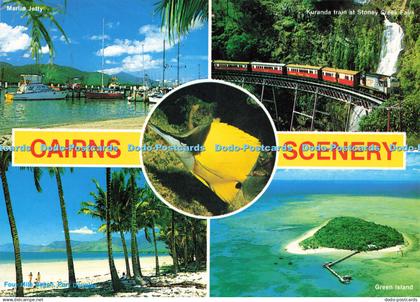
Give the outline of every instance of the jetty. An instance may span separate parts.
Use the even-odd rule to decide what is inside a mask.
[[[347,284],[351,282],[352,278],[350,275],[341,275],[332,268],[335,265],[353,256],[358,253],[360,252],[358,251],[356,251],[352,253],[336,260],[331,262],[324,263],[323,266],[325,268],[329,271],[336,277],[337,277],[340,282],[344,284]]]

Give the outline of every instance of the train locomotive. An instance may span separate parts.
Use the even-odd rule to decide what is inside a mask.
[[[365,73],[357,71],[333,68],[329,67],[294,64],[255,62],[247,62],[216,60],[212,62],[213,70],[260,73],[303,78],[309,80],[322,81],[365,91],[381,97],[387,97],[391,94],[393,89],[399,85],[398,81],[395,77],[372,73]]]

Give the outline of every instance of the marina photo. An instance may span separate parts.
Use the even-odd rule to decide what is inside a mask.
[[[161,8],[159,2],[148,1],[141,5],[132,0],[122,5],[108,0],[99,2],[91,1],[59,1],[40,10],[28,9],[19,0],[1,4],[0,40],[0,143],[8,143],[12,128],[41,128],[64,127],[101,129],[141,129],[148,111],[169,91],[180,84],[196,79],[207,77],[207,33],[206,18],[196,18],[195,23],[181,33],[177,33],[161,20],[165,10]],[[42,35],[32,35],[31,29],[42,27]],[[32,15],[39,14],[41,23],[33,23]]]

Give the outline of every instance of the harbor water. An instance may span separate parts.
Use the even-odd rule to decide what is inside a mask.
[[[149,106],[142,103],[130,103],[125,100],[98,100],[80,99],[25,101],[13,101],[5,100],[4,95],[4,91],[2,91],[0,97],[0,135],[10,134],[12,128],[32,127],[41,128],[98,121],[135,117],[142,116],[146,116],[149,110]]]

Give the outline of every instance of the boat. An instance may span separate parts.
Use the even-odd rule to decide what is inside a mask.
[[[98,91],[89,91],[85,92],[85,98],[90,99],[124,99],[124,95],[123,91],[117,90],[119,87],[115,82],[110,84],[108,88],[104,88],[104,54],[102,50],[102,59],[101,80],[101,86],[102,88]],[[102,31],[102,49],[104,49],[104,40],[105,34],[104,30],[105,24],[105,22],[103,18]]]
[[[23,79],[23,82],[15,93],[6,93],[5,96],[6,100],[56,100],[65,99],[67,95],[67,91],[61,91],[55,90],[46,85],[41,83],[41,76],[37,75],[22,75]]]
[[[161,101],[163,99],[164,95],[165,94],[158,92],[154,92],[156,93],[152,93],[148,95],[149,102],[153,103],[157,103]]]
[[[85,97],[88,99],[123,99],[124,97],[124,93],[121,91],[116,90],[108,88],[105,88],[99,91],[86,91],[85,93]]]

